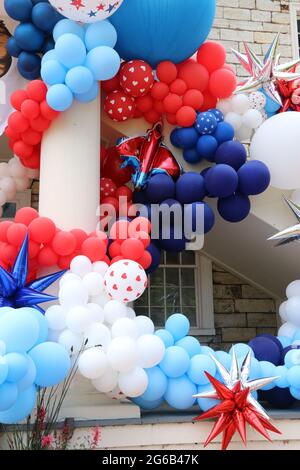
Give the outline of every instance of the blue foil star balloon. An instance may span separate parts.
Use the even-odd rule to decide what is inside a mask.
[[[58,272],[43,277],[26,284],[26,281],[28,273],[28,233],[25,238],[19,252],[11,272],[8,271],[0,266],[0,307],[8,306],[13,308],[32,307],[42,312],[44,312],[37,304],[50,301],[57,300],[57,297],[42,292],[63,275],[65,271]]]

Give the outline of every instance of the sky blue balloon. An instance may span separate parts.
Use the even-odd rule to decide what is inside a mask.
[[[261,372],[261,376],[262,378],[267,377],[275,377],[276,375],[276,366],[273,364],[267,361],[260,361]],[[263,387],[262,386],[262,390],[270,390],[275,387],[275,386],[274,382],[271,383]]]
[[[216,366],[213,360],[208,356],[202,354],[198,354],[191,358],[191,359],[189,368],[187,372],[188,376],[192,382],[198,385],[204,385],[210,382],[206,376],[205,372],[207,372],[214,377],[216,373]]]
[[[140,397],[136,398],[131,398],[131,401],[145,410],[152,410],[157,408],[164,402],[164,398],[159,399],[154,401],[147,401]]]
[[[65,78],[66,85],[70,88],[72,92],[78,94],[87,93],[92,87],[94,82],[94,78],[91,72],[87,67],[81,66],[77,66],[69,70]]]
[[[19,392],[20,393],[29,388],[34,384],[36,376],[36,368],[34,363],[30,356],[27,356],[28,362],[28,368],[27,372],[23,378],[20,381],[16,382],[17,387]]]
[[[295,332],[292,340],[290,339],[291,341],[300,340],[300,330],[298,327]]]
[[[260,363],[255,357],[251,357],[251,361],[249,378],[250,380],[254,380],[260,378],[262,373]]]
[[[190,327],[190,325],[189,321],[187,317],[180,313],[175,313],[168,318],[165,325],[166,330],[170,332],[172,335],[175,341],[177,341],[181,339],[187,335],[189,331]]]
[[[55,26],[53,30],[53,37],[56,42],[61,35],[68,34],[68,33],[76,35],[84,42],[85,32],[84,28],[77,23],[71,20],[67,19],[61,19]]]
[[[162,370],[168,377],[172,378],[176,378],[181,376],[186,373],[189,367],[190,362],[190,358],[188,354],[184,349],[177,346],[172,346],[167,348],[163,359],[159,365]]]
[[[42,58],[41,63],[42,65],[49,60],[57,60],[57,57],[54,49],[52,50],[51,50],[45,53]]]
[[[254,357],[254,354],[252,350],[247,344],[241,343],[237,343],[230,348],[229,352],[232,356],[233,352],[233,348],[237,357],[241,356],[245,357],[248,353],[249,351],[251,352],[251,356]]]
[[[286,388],[290,385],[287,377],[288,369],[284,366],[277,366],[275,375],[280,377],[274,381],[275,386],[281,388]]]
[[[124,60],[141,59],[148,61],[155,68],[160,61],[169,60],[178,63],[192,56],[209,34],[215,15],[215,0],[185,0],[184,3],[180,0],[126,0],[110,19],[117,30],[118,40],[116,49]]]
[[[113,48],[115,47],[117,40],[117,34],[116,30],[112,24],[107,20],[103,20],[105,21],[98,22],[88,25],[85,34],[85,40],[86,48],[89,50],[99,46],[107,46]]]
[[[221,364],[226,367],[227,370],[230,370],[232,360],[231,355],[227,353],[224,351],[219,351],[215,352],[215,354],[216,357]]]
[[[18,395],[17,399],[13,406],[6,411],[0,412],[0,423],[7,424],[14,424],[26,418],[32,411],[36,401],[36,386],[32,386],[26,390]]]
[[[300,366],[298,365],[291,367],[287,372],[287,379],[291,387],[300,389]]]
[[[39,324],[37,319],[29,311],[30,309],[18,309],[11,311],[0,317],[0,339],[6,343],[6,353],[15,352],[25,353],[34,346],[39,336]]]
[[[104,46],[100,46],[91,50],[88,54],[84,65],[89,68],[93,75],[95,79],[99,81],[106,80],[113,78],[118,72],[120,67],[120,58],[118,54],[115,50],[110,47]]]
[[[293,367],[295,365],[299,365],[300,363],[300,351],[297,349],[291,349],[285,354],[284,361],[286,367],[289,368]]]
[[[162,370],[158,367],[154,367],[145,370],[149,380],[148,385],[146,391],[139,397],[147,401],[155,401],[161,399],[164,395],[166,391],[167,387],[168,380],[166,376]]]
[[[8,365],[6,361],[1,356],[0,359],[0,385],[5,382],[8,374]]]
[[[9,312],[15,310],[11,307],[1,307],[0,310],[0,317]]]
[[[13,383],[17,382],[23,378],[27,374],[29,365],[28,356],[23,354],[17,353],[10,353],[6,355],[5,354],[4,358],[8,366],[8,370],[7,381]]]
[[[219,400],[208,398],[198,398],[197,401],[200,408],[204,412],[212,408],[221,402]],[[213,388],[210,384],[206,384],[206,385],[199,386],[198,389],[197,393],[201,393],[211,391],[213,390]]]
[[[17,399],[18,395],[18,390],[16,385],[10,382],[6,382],[1,385],[0,386],[0,412],[5,411],[12,407],[15,403]],[[1,423],[1,418],[0,421]]]
[[[29,353],[29,355],[34,362],[36,367],[36,377],[35,382],[37,386],[46,387],[55,385],[62,381],[66,376],[70,368],[70,359],[68,353],[63,347],[56,343],[50,342],[44,342],[34,347]]]
[[[277,338],[280,342],[282,344],[283,348],[290,346],[292,342],[292,339],[288,337],[284,336],[277,336]]]
[[[205,345],[206,346],[201,346],[201,354],[208,355],[208,356],[212,355],[214,356],[216,354],[214,350],[210,347]]]
[[[300,400],[300,388],[298,388],[290,387],[290,391],[291,395],[297,400]]]
[[[90,102],[95,100],[97,97],[99,93],[99,82],[95,81],[94,81],[90,89],[85,93],[79,94],[75,94],[74,96],[76,100],[81,102],[84,103]]]
[[[199,341],[197,338],[190,336],[186,336],[175,343],[175,345],[184,348],[191,358],[192,357],[201,353],[201,346]]]
[[[63,35],[58,38],[55,45],[55,51],[57,58],[65,67],[70,68],[83,64],[86,58],[86,50],[84,42],[80,39],[77,35],[68,33]]]
[[[27,309],[27,313],[29,313],[38,321],[39,325],[39,335],[36,342],[34,346],[38,344],[47,340],[48,336],[48,323],[46,318],[41,312],[36,309],[24,307],[26,311]],[[22,308],[17,311],[20,313],[24,310],[24,308]]]
[[[47,94],[47,104],[55,110],[60,112],[65,111],[70,108],[73,102],[73,95],[70,89],[64,84],[56,84],[49,88]]]
[[[188,375],[184,375],[177,378],[170,378],[168,381],[167,389],[164,397],[167,403],[172,407],[176,409],[183,410],[188,409],[193,406],[196,400],[193,396],[197,393],[197,388],[195,384],[186,376]]]
[[[170,332],[164,329],[160,329],[155,332],[155,335],[159,337],[164,343],[166,348],[167,348],[174,345],[174,339]]]
[[[41,76],[43,80],[47,85],[62,84],[64,83],[67,71],[66,70],[61,64],[61,63],[56,60],[52,60],[50,59],[43,63],[41,69]]]

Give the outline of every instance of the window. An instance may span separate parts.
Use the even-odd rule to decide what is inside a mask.
[[[17,210],[23,207],[27,207],[31,206],[31,189],[21,191],[17,192],[16,196],[14,200],[6,203],[3,207],[3,213],[1,217],[1,219],[13,219],[15,216]]]
[[[291,24],[292,44],[293,50],[293,54],[294,58],[298,58],[300,55],[300,2],[291,2],[290,4]]]
[[[198,335],[207,335],[214,334],[213,300],[211,263],[209,259],[193,251],[186,251],[179,254],[162,252],[160,266],[154,273],[149,276],[149,287],[145,292],[142,297],[135,302],[134,307],[137,315],[146,315],[150,317],[157,328],[163,327],[167,318],[172,314],[178,312],[182,312],[189,318],[191,325],[193,334]]]

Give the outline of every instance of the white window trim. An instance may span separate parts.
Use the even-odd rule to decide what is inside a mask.
[[[199,311],[197,311],[199,328],[191,328],[191,334],[195,336],[214,335],[216,334],[214,322],[214,310],[213,287],[212,262],[209,258],[205,256],[200,252],[196,252],[195,255],[198,258],[197,263],[199,270],[199,279],[197,292]]]
[[[291,28],[292,50],[293,54],[293,58],[299,58],[299,40],[298,35],[300,31],[298,32],[297,18],[300,13],[300,2],[295,2],[297,3],[290,3],[290,8]]]

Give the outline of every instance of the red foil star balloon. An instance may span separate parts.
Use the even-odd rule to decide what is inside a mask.
[[[277,87],[282,99],[282,106],[279,112],[285,112],[291,110],[299,112],[300,110],[300,79],[296,80],[289,81],[283,80],[277,80]],[[291,72],[296,72],[296,67],[292,68]]]
[[[196,395],[197,398],[218,398],[221,402],[203,414],[194,419],[197,421],[214,418],[218,418],[204,445],[205,447],[212,441],[221,433],[223,433],[222,444],[222,450],[226,450],[236,430],[246,446],[246,425],[247,423],[266,438],[271,441],[268,431],[270,431],[281,434],[270,422],[267,414],[251,394],[251,392],[260,388],[273,381],[275,377],[261,379],[248,381],[250,369],[251,353],[249,352],[244,361],[241,369],[239,368],[236,356],[233,349],[233,359],[230,373],[215,357],[211,356],[215,362],[226,385],[221,382],[206,372],[207,377],[214,388],[211,392],[206,392]]]

